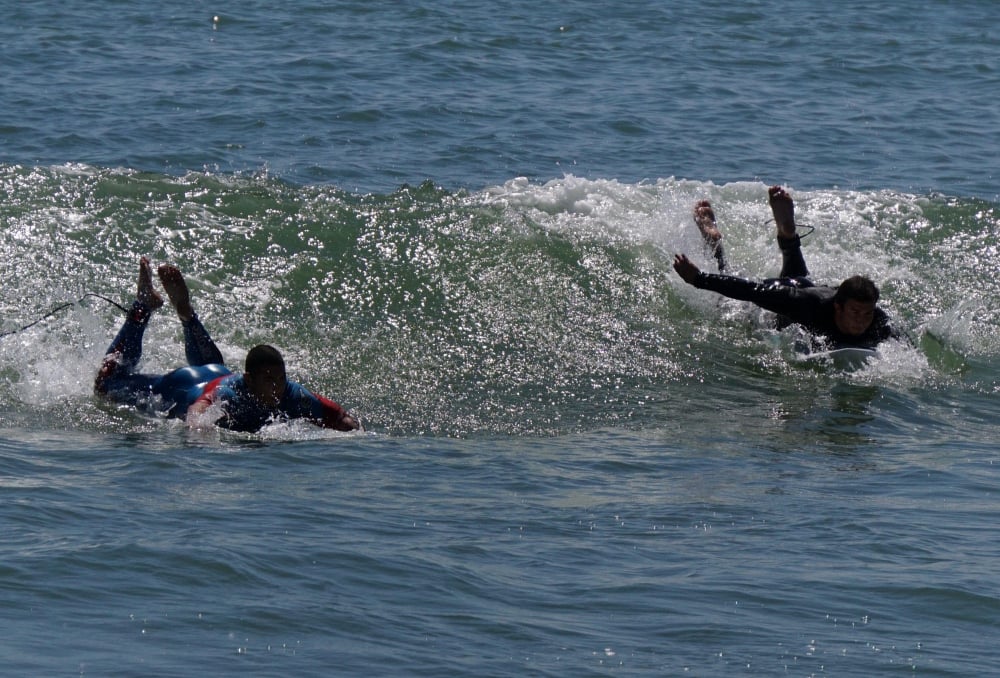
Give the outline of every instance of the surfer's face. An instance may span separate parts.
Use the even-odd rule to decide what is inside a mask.
[[[258,369],[254,374],[246,373],[244,379],[251,394],[267,407],[274,407],[278,405],[283,394],[287,383],[285,371],[282,366],[267,366]]]
[[[861,335],[868,329],[874,319],[875,303],[868,303],[848,298],[843,304],[834,302],[834,318],[837,328],[846,335],[853,336]]]

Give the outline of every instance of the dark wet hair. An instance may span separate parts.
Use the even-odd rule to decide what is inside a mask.
[[[865,303],[877,303],[879,299],[880,295],[878,288],[869,278],[860,275],[856,275],[846,279],[838,286],[837,291],[833,299],[835,303],[842,304],[849,300],[853,300]]]
[[[262,344],[254,347],[248,352],[245,361],[245,373],[254,374],[259,370],[268,367],[279,367],[284,368],[284,363],[282,355],[278,350],[271,346]]]

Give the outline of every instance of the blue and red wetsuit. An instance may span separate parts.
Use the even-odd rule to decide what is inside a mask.
[[[354,426],[344,423],[345,411],[339,404],[313,393],[295,382],[288,382],[278,405],[273,408],[264,407],[249,391],[242,376],[234,374],[224,365],[221,353],[195,314],[189,321],[182,322],[186,357],[189,365],[162,375],[143,374],[135,372],[142,353],[142,339],[152,311],[145,303],[135,301],[121,329],[109,347],[95,382],[95,393],[121,404],[126,404],[183,419],[194,401],[223,402],[224,415],[216,422],[219,426],[238,431],[257,431],[268,422],[286,419],[305,418],[320,426],[342,430],[353,430]]]
[[[315,394],[297,383],[288,381],[277,406],[272,408],[265,406],[250,393],[242,375],[230,374],[216,378],[201,388],[201,394],[194,400],[210,403],[222,402],[225,415],[215,423],[227,429],[242,431],[256,431],[269,422],[290,419],[304,418],[324,427],[340,430],[353,430],[353,426],[343,423],[345,412],[340,405],[322,396]]]

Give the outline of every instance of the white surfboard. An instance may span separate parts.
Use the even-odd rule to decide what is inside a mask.
[[[872,349],[857,347],[846,347],[836,349],[800,354],[802,360],[811,362],[830,363],[837,369],[852,370],[861,368],[871,359],[878,357],[878,352]]]

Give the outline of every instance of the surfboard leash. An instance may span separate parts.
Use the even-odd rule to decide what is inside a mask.
[[[806,233],[799,235],[800,239],[807,237],[813,233],[816,229],[814,227],[807,224],[795,223],[796,231],[801,228],[809,229]],[[771,218],[764,221],[764,226],[775,222],[774,218]]]
[[[54,308],[32,322],[17,329],[7,331],[0,333],[0,338],[20,333],[70,307],[81,303],[88,297],[93,297],[98,298],[120,309],[123,313],[127,314],[128,310],[116,302],[100,294],[87,292],[77,301],[64,303]]]

